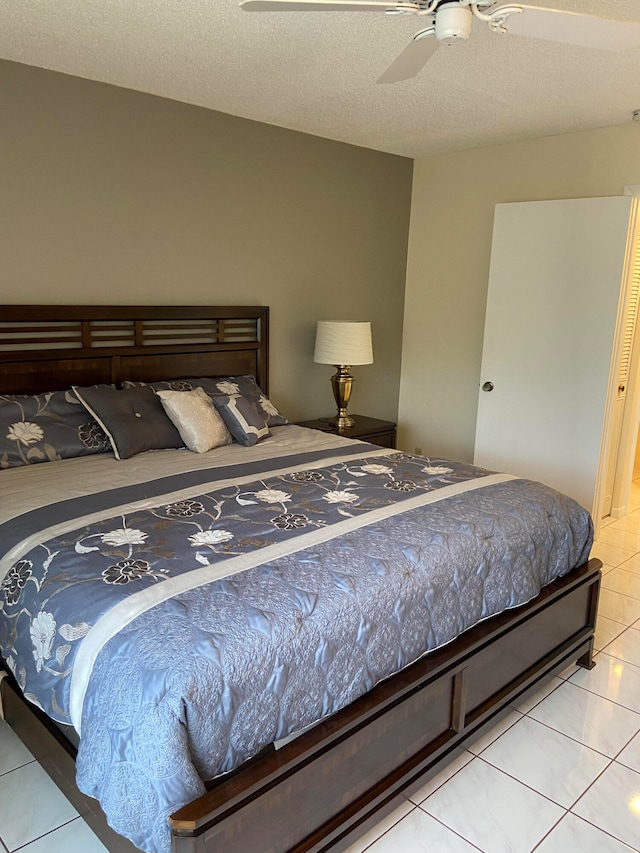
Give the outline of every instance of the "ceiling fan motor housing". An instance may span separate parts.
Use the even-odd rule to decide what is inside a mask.
[[[456,0],[456,2],[443,4],[437,7],[435,21],[435,36],[438,41],[445,44],[451,45],[466,41],[470,37],[473,16],[469,6],[459,4]]]

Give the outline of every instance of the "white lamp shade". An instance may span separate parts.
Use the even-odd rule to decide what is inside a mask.
[[[318,321],[315,346],[314,361],[318,363],[338,365],[352,365],[369,364],[373,362],[371,327],[371,322],[325,321]]]

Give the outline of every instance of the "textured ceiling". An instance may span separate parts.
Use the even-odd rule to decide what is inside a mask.
[[[412,157],[560,133],[626,123],[640,103],[640,49],[618,54],[492,33],[478,20],[467,44],[441,49],[415,80],[380,86],[375,81],[421,26],[420,18],[372,13],[246,13],[234,0],[18,0],[0,4],[0,57],[145,92],[313,134]],[[640,0],[528,0],[529,5],[548,6],[640,22]]]

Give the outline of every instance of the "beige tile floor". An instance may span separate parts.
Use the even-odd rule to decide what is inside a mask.
[[[572,666],[508,716],[394,812],[349,849],[349,853],[527,853],[640,853],[640,478],[633,483],[629,515],[605,524],[593,551],[605,564],[596,638],[597,666],[590,672]],[[5,723],[0,721],[0,853],[105,853],[105,849]]]

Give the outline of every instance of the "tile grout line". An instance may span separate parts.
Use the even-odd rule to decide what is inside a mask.
[[[529,853],[535,853],[536,849],[537,851],[543,843],[557,828],[562,821],[566,818],[567,814],[569,814],[569,810],[565,810],[564,814],[557,821],[537,843],[532,849]]]
[[[438,818],[419,806],[418,807],[421,812],[427,815],[449,831],[450,832],[465,842],[475,850],[479,851],[479,853],[487,853],[484,851],[475,844]]]
[[[590,820],[574,812],[572,807],[568,812],[574,817],[585,822],[585,823],[599,831],[605,834],[619,843],[624,845],[628,847],[630,851],[633,851],[633,853],[640,853],[639,848],[631,846],[628,842],[621,839],[621,838],[614,835],[608,830],[607,830],[602,827],[595,824]],[[610,763],[614,763],[613,761]],[[584,793],[586,794],[586,790]]]
[[[420,808],[423,803],[437,791],[441,789],[445,784],[456,776],[477,756],[472,753],[470,753],[471,757],[462,767],[455,771],[451,776],[446,779],[418,803],[416,803],[412,800],[410,800],[416,807]],[[465,749],[466,752],[470,752],[468,749]]]
[[[476,756],[488,766],[497,771],[503,774],[512,780],[525,787],[529,790],[566,812],[570,810],[570,809],[554,800],[549,796],[534,788],[528,783],[514,776],[510,773],[494,765],[489,761],[481,756]]]
[[[567,738],[569,740],[578,745],[590,750],[607,759],[610,761],[616,760],[600,750],[586,744],[572,736],[565,733],[545,722],[539,720],[534,717],[529,715],[530,714],[525,714],[529,719],[545,727],[551,731],[555,732],[555,733]],[[636,732],[630,740],[634,738],[638,732]],[[557,686],[561,688],[561,685]],[[533,707],[539,707],[537,705]],[[639,729],[638,731],[640,731],[640,727]],[[599,697],[602,698],[604,697]],[[540,704],[542,703],[537,703]],[[530,709],[533,710],[535,709]],[[640,715],[639,716],[640,719]]]
[[[9,770],[4,771],[0,772],[0,778],[7,776],[11,773],[24,767],[34,763],[38,763],[36,758],[32,758],[32,759],[16,766],[17,767],[13,767]]]
[[[57,826],[24,844],[14,849],[11,853],[18,853],[21,851],[28,850],[30,845],[50,835],[60,829],[82,818],[79,814],[77,816]]]
[[[610,702],[618,707],[622,708],[633,713],[640,718],[640,712],[636,711],[635,709],[609,698],[609,696],[604,696],[588,688],[574,682],[569,681],[567,682],[578,688],[593,695]],[[640,670],[640,667],[627,661],[622,661],[625,663]],[[613,657],[614,661],[619,659],[607,654],[608,657]],[[601,652],[594,656],[595,659]],[[576,675],[577,673],[572,674]]]
[[[409,812],[401,817],[374,839],[365,847],[359,853],[365,853],[381,839],[397,826],[419,806],[409,799],[407,799],[407,802],[411,803],[412,807]],[[371,831],[376,828],[373,826]]]

